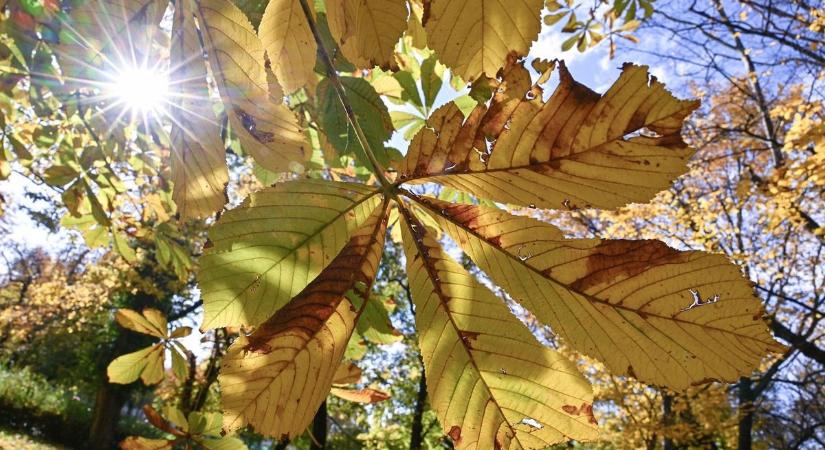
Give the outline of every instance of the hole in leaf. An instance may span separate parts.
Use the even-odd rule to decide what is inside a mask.
[[[711,297],[703,301],[701,295],[698,290],[690,289],[689,291],[692,296],[692,303],[685,308],[681,309],[681,311],[687,311],[700,306],[716,303],[720,300],[720,294],[715,294]]]
[[[545,426],[536,420],[530,417],[525,417],[518,423],[520,424],[524,424],[534,429],[541,429]]]

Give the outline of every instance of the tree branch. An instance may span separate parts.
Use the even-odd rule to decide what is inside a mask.
[[[307,0],[300,0],[301,6],[318,47],[318,52],[327,70],[327,74],[345,111],[349,123],[355,132],[358,140],[365,152],[372,166],[372,170],[384,188],[389,188],[391,184],[384,174],[384,170],[378,162],[362,128],[359,124],[348,98],[344,87],[340,80],[339,76],[325,47],[311,10]]]

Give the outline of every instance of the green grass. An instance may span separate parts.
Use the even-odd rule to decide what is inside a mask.
[[[0,428],[0,450],[67,450],[67,448],[62,446],[50,444],[40,439],[22,434],[18,432]]]

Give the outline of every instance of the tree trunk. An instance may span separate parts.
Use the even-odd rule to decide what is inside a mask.
[[[663,404],[663,415],[662,419],[664,435],[663,446],[663,450],[673,450],[674,448],[673,440],[670,436],[670,427],[673,423],[673,417],[672,406],[673,398],[671,394],[667,392],[662,392]]]
[[[752,432],[754,415],[753,414],[753,404],[752,381],[750,378],[741,378],[738,387],[739,408],[738,415],[739,420],[738,425],[738,450],[751,450],[752,446]]]
[[[422,373],[419,384],[419,388],[412,422],[411,431],[410,450],[421,450],[423,442],[423,415],[426,403],[427,393],[425,373],[422,370]]]
[[[117,425],[121,411],[128,397],[128,391],[124,386],[111,384],[105,381],[97,390],[92,419],[89,432],[88,443],[89,450],[110,450],[116,448],[117,430]]]
[[[102,374],[96,396],[89,432],[87,447],[91,450],[109,450],[117,448],[117,427],[123,406],[129,397],[131,392],[141,386],[139,382],[126,385],[109,384],[106,373],[108,365],[115,357],[135,351],[152,343],[152,339],[147,336],[124,330],[114,323],[116,336],[110,347],[104,347],[96,356],[98,369]],[[156,298],[143,292],[138,292],[128,298],[125,306],[140,311],[156,303]]]
[[[312,436],[310,450],[326,450],[327,430],[327,407],[325,401],[319,408],[313,420],[312,427]]]

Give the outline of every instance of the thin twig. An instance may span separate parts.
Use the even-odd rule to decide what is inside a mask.
[[[348,98],[344,87],[325,47],[307,0],[300,0],[301,6],[318,47],[318,51],[323,63],[326,67],[328,77],[345,111],[349,123],[355,132],[358,140],[365,152],[372,166],[372,170],[378,179],[381,185],[386,189],[390,188],[392,185],[384,174],[384,170],[376,158],[363,130],[358,122]]]

